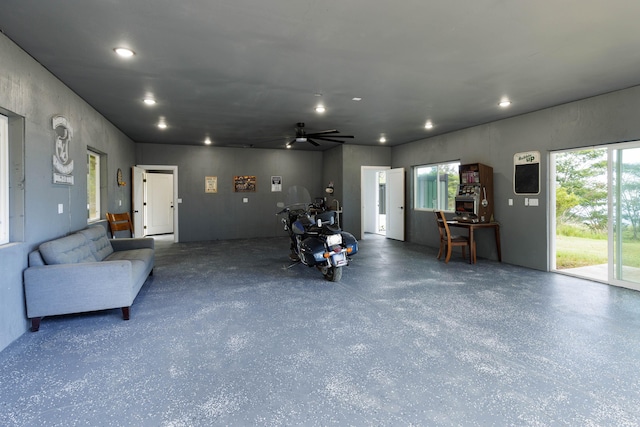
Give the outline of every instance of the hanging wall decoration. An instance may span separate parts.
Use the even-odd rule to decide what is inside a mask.
[[[217,176],[205,176],[205,193],[217,193]]]
[[[540,193],[540,151],[532,151],[530,152],[515,153],[514,158],[514,176],[513,185],[515,194],[536,195]]]
[[[256,176],[234,176],[234,192],[256,192]]]
[[[274,192],[281,192],[282,190],[282,176],[272,176],[271,179],[271,191]]]
[[[52,127],[56,132],[53,160],[53,183],[57,184],[74,185],[74,177],[73,175],[74,163],[70,155],[70,141],[73,135],[73,131],[66,118],[59,115],[52,118]]]

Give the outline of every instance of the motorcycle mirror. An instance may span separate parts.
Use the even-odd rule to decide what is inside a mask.
[[[284,208],[285,206],[286,205],[282,202],[277,202],[277,205],[275,205],[279,208]]]

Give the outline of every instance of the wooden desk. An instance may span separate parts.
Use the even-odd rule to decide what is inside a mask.
[[[472,223],[453,221],[447,221],[447,224],[451,227],[455,227],[464,228],[468,229],[470,244],[470,250],[472,251],[471,258],[473,261],[476,257],[475,251],[474,236],[474,230],[484,228],[493,228],[495,233],[495,239],[498,258],[500,262],[502,261],[501,254],[501,247],[500,238],[499,223],[495,222],[487,223]]]

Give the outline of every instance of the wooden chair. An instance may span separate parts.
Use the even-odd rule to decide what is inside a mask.
[[[121,231],[129,231],[130,237],[134,237],[134,232],[133,225],[131,221],[129,213],[125,212],[126,213],[108,213],[106,214],[109,226],[111,232],[112,238],[116,238],[116,232]]]
[[[459,245],[462,249],[462,255],[466,260],[465,248],[468,247],[470,254],[470,263],[475,263],[475,247],[472,251],[469,238],[465,236],[455,236],[451,234],[450,229],[443,211],[435,211],[436,218],[440,236],[440,248],[437,257],[439,260],[446,250],[445,263],[449,262],[452,252],[452,248]]]

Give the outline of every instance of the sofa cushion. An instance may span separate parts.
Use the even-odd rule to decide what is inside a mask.
[[[113,248],[107,236],[105,227],[98,225],[91,226],[78,232],[86,237],[89,242],[94,255],[97,261],[101,261],[114,252]]]
[[[134,249],[121,251],[117,251],[112,254],[105,259],[106,261],[121,260],[138,260],[146,262],[151,262],[154,258],[154,250],[149,248],[142,248],[138,249]]]
[[[68,236],[49,241],[44,243],[39,246],[39,250],[44,260],[48,264],[65,264],[87,262],[93,262],[97,261],[88,240],[81,234],[75,233]]]
[[[107,257],[106,257],[104,261],[121,261],[123,260],[130,261],[132,265],[132,278],[134,282],[140,281],[144,282],[144,278],[148,275],[149,271],[153,268],[154,257],[154,253],[153,249],[145,248],[137,249],[122,251],[116,251]]]

